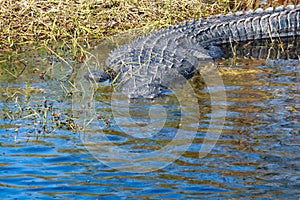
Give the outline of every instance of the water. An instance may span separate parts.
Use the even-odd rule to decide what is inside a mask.
[[[72,115],[72,98],[68,92],[73,86],[64,79],[45,77],[45,81],[39,78],[39,73],[47,68],[42,65],[35,64],[36,71],[28,67],[19,79],[12,79],[3,69],[1,73],[1,85],[2,95],[0,99],[1,113],[0,128],[0,175],[1,197],[8,199],[18,198],[69,199],[156,199],[160,198],[171,199],[202,199],[207,198],[226,199],[230,198],[287,199],[298,199],[300,195],[300,170],[299,83],[300,61],[264,61],[244,59],[238,59],[232,68],[230,59],[219,62],[219,68],[226,92],[226,99],[217,99],[213,102],[218,106],[216,112],[212,113],[211,95],[219,96],[221,89],[217,84],[211,86],[208,91],[197,77],[190,82],[196,90],[199,116],[195,119],[195,107],[191,107],[195,102],[186,100],[186,104],[179,106],[180,101],[173,94],[151,101],[128,102],[124,97],[116,95],[117,105],[110,104],[112,91],[106,87],[95,92],[93,115],[94,119],[86,128],[86,132],[78,131],[76,118]],[[199,152],[204,143],[207,135],[216,133],[223,130],[212,150],[204,157],[199,156]],[[132,122],[122,115],[129,105]],[[222,118],[224,107],[227,111],[223,128],[219,122]],[[168,144],[169,149],[159,154],[150,154],[163,149]],[[112,105],[122,114],[112,115]],[[180,137],[176,138],[179,129],[184,132]],[[181,91],[186,99],[190,98],[185,91]],[[111,146],[120,151],[109,152]],[[153,165],[159,169],[151,170],[149,165]],[[183,114],[186,121],[182,122]]]

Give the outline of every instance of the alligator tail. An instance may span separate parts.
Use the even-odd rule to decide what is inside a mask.
[[[246,41],[250,40],[285,37],[295,36],[300,35],[300,5],[296,6],[292,5],[285,7],[269,8],[265,10],[261,9],[244,13],[239,13],[231,14],[224,16],[219,16],[213,19],[209,19],[209,21],[216,21],[209,27],[202,28],[200,27],[195,29],[194,36],[198,42],[200,42],[202,46],[207,46],[212,44],[217,45],[226,43],[234,41]]]

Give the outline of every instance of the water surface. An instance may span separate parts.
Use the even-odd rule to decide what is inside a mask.
[[[53,199],[57,198],[112,199],[156,199],[160,198],[171,199],[199,199],[210,198],[225,199],[229,198],[288,199],[298,199],[300,195],[300,166],[299,87],[300,63],[296,60],[263,61],[252,59],[225,60],[218,62],[220,72],[226,91],[226,102],[216,101],[222,108],[226,107],[227,111],[222,132],[215,146],[207,156],[199,158],[199,151],[205,139],[208,130],[211,120],[219,120],[218,116],[212,117],[210,96],[221,91],[218,86],[211,87],[210,91],[196,78],[192,81],[199,104],[199,118],[196,123],[191,119],[184,128],[181,125],[182,114],[193,116],[194,109],[187,105],[183,114],[177,98],[171,94],[153,101],[139,101],[129,104],[127,99],[120,97],[118,104],[119,112],[131,105],[130,114],[133,121],[121,116],[113,117],[110,101],[111,90],[107,88],[98,89],[94,96],[95,110],[95,119],[86,132],[78,131],[72,111],[72,96],[67,92],[73,88],[67,78],[47,77],[40,79],[40,72],[47,70],[47,65],[40,65],[46,60],[38,59],[30,68],[26,68],[23,74],[17,79],[12,78],[2,67],[0,86],[3,94],[0,98],[1,113],[0,126],[0,175],[1,197],[9,199],[23,197]],[[112,160],[113,156],[105,158],[116,166],[120,166],[120,171],[99,161],[100,145],[107,145],[100,133],[104,133],[113,145],[129,153],[120,160]],[[133,164],[132,153],[141,155],[157,151],[171,143],[172,151],[167,151],[165,158],[161,156],[156,158],[157,165],[166,164],[162,168],[149,172],[141,172],[136,169],[143,169],[143,157],[136,158]],[[183,129],[187,137],[174,138],[179,129]],[[92,134],[95,143],[85,143],[85,139]],[[130,163],[132,168],[124,169],[123,163]],[[192,143],[186,149],[181,147],[187,143]],[[217,130],[222,127],[214,126],[212,130]],[[191,133],[195,137],[191,141]],[[68,65],[62,67],[68,70]],[[175,161],[169,162],[176,156]]]

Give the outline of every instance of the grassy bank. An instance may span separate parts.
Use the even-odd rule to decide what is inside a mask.
[[[24,46],[35,44],[54,44],[58,41],[75,47],[79,45],[89,46],[92,42],[96,42],[105,37],[134,29],[143,28],[153,28],[157,29],[165,27],[193,18],[197,19],[203,17],[220,13],[234,12],[240,10],[252,9],[262,5],[260,2],[243,0],[239,1],[220,0],[216,1],[172,0],[130,0],[126,1],[118,0],[49,0],[23,0],[19,1],[7,0],[1,0],[0,5],[0,53],[16,51],[21,51]],[[272,6],[279,4],[273,1]]]

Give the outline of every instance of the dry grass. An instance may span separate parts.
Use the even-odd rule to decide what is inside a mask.
[[[78,44],[85,45],[89,45],[92,41],[96,41],[108,36],[133,29],[142,28],[161,28],[193,18],[198,18],[220,13],[225,13],[230,11],[245,10],[249,8],[256,8],[259,4],[255,0],[249,1],[237,1],[221,0],[215,1],[203,0],[205,1],[195,0],[129,0],[127,1],[121,0],[25,0],[18,1],[12,0],[1,0],[0,5],[0,52],[11,52],[29,44],[53,44],[59,41],[65,44],[73,45],[75,48]]]

